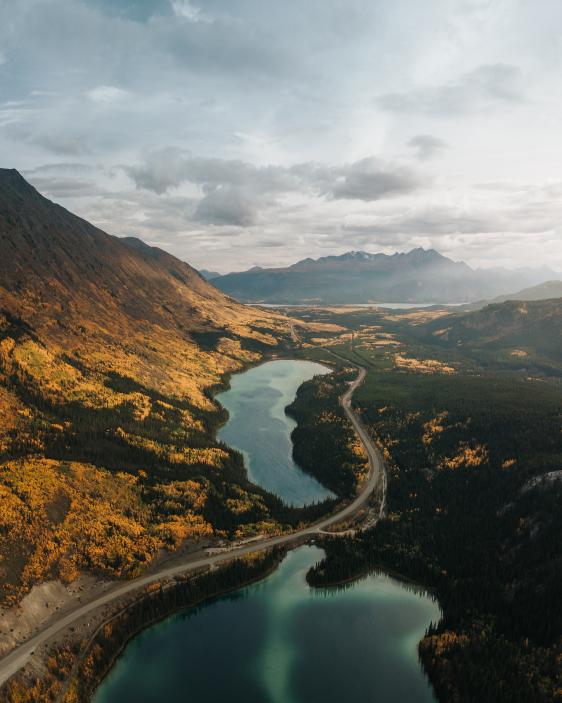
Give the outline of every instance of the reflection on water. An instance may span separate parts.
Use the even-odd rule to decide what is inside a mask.
[[[243,453],[250,480],[278,496],[288,504],[299,506],[321,501],[334,495],[310,475],[303,472],[292,458],[293,445],[290,436],[296,423],[285,414],[285,409],[294,399],[299,386],[316,375],[329,373],[330,369],[314,362],[295,360],[275,360],[250,369],[232,377],[230,389],[218,395],[217,400],[229,411],[229,419],[219,432],[218,439]]]
[[[128,645],[124,654],[95,696],[94,703],[226,703],[344,703],[348,701],[371,703],[429,703],[436,700],[418,664],[417,644],[430,622],[440,619],[438,606],[428,595],[382,574],[369,576],[344,588],[312,589],[305,582],[305,573],[323,554],[317,547],[301,547],[288,555],[277,571],[261,583],[241,589],[236,594],[217,598],[149,628]]]

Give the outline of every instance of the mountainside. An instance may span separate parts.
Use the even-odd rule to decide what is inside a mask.
[[[121,336],[123,329],[117,330],[118,325],[137,321],[142,324],[155,325],[188,339],[188,333],[199,330],[234,329],[241,337],[257,335],[246,325],[256,321],[256,312],[234,302],[206,282],[195,269],[165,252],[133,238],[120,239],[107,234],[44,198],[15,171],[0,171],[0,280],[3,307],[23,316],[27,322],[53,332],[54,322],[67,332],[74,332],[73,323],[84,319],[100,333],[111,337],[115,331]],[[274,316],[266,316],[273,322]]]
[[[481,358],[512,367],[533,368],[550,372],[562,373],[562,300],[556,299],[529,301],[510,300],[502,303],[495,303],[473,312],[449,315],[419,326],[417,331],[439,345],[453,347],[465,353],[477,355]]]
[[[435,251],[418,248],[409,252],[390,255],[354,251],[342,255],[303,260],[285,268],[264,269],[257,267],[245,272],[232,273],[213,279],[213,285],[240,300],[250,302],[295,304],[300,303],[352,304],[375,302],[459,303],[495,296],[525,285],[532,285],[556,276],[552,271],[528,269],[516,272],[503,269],[475,270],[461,262],[455,262]]]
[[[528,301],[545,300],[557,298],[562,298],[562,280],[550,280],[540,284],[520,290],[514,293],[499,296],[490,301],[479,301],[463,307],[464,310],[477,310],[482,308],[489,304],[505,302],[512,300]]]
[[[220,276],[221,274],[217,272],[204,269],[200,269],[199,272],[202,277],[206,280],[211,280]]]
[[[35,583],[50,576],[71,582],[83,569],[115,577],[135,574],[163,547],[174,548],[186,541],[243,529],[252,532],[254,524],[280,515],[278,503],[248,483],[240,457],[214,441],[214,430],[225,417],[208,394],[225,376],[291,337],[286,318],[240,305],[206,282],[194,269],[170,255],[133,238],[120,239],[109,235],[43,197],[15,171],[0,169],[0,536],[0,600],[17,599]]]

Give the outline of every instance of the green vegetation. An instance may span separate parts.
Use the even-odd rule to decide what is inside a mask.
[[[358,479],[366,470],[366,462],[363,449],[338,402],[339,397],[345,392],[347,383],[354,379],[356,374],[353,370],[340,370],[335,373],[325,376],[319,376],[305,383],[299,388],[295,400],[287,409],[288,414],[295,419],[298,423],[291,436],[294,444],[293,455],[295,460],[301,468],[314,476],[337,495],[346,498],[352,495],[356,487]]]
[[[557,375],[546,377],[544,344],[531,336],[526,339],[527,359],[516,373],[494,358],[487,325],[478,335],[471,319],[434,312],[393,314],[369,311],[338,310],[320,313],[319,319],[346,328],[326,337],[324,343],[369,371],[365,383],[354,395],[354,404],[383,451],[389,471],[388,516],[379,525],[353,538],[326,539],[327,557],[308,574],[310,584],[321,585],[349,578],[370,568],[382,567],[419,582],[435,591],[443,609],[443,621],[432,626],[420,645],[420,657],[441,701],[520,701],[525,703],[560,700],[562,605],[560,597],[562,578],[562,480],[561,386]],[[471,344],[452,346],[433,336],[433,331],[451,326],[471,329]],[[551,340],[560,332],[553,304],[547,301]],[[527,312],[531,329],[543,324],[544,306]],[[513,337],[496,324],[495,343],[507,349]],[[496,320],[512,319],[512,310],[493,312]],[[519,321],[518,344],[525,334]],[[303,354],[311,335],[304,334]]]
[[[486,367],[514,370],[524,370],[531,374],[552,375],[562,376],[562,305],[559,299],[523,302],[511,301],[489,305],[482,309],[472,313],[448,316],[417,328],[420,338],[426,343],[436,344],[445,349],[455,349],[465,356]]]

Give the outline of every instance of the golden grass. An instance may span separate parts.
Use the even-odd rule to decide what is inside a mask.
[[[122,315],[112,327],[107,319],[69,320],[67,329],[50,323],[48,315],[43,318],[37,335],[11,336],[8,318],[0,314],[0,453],[11,459],[0,461],[0,601],[15,602],[35,584],[51,577],[70,582],[86,570],[117,578],[137,575],[163,547],[174,549],[186,541],[193,541],[219,534],[204,516],[207,500],[213,488],[207,477],[220,481],[228,454],[214,442],[200,415],[218,411],[208,391],[222,382],[225,375],[261,358],[261,354],[243,347],[246,339],[276,348],[280,337],[290,339],[290,320],[230,302],[220,305],[203,303],[197,314],[210,322],[199,326],[202,332],[224,323],[224,333],[210,349],[202,349],[190,335],[173,326],[167,330],[141,319],[133,322]],[[117,423],[106,428],[107,437],[146,456],[177,473],[191,470],[190,480],[150,481],[150,470],[138,462],[127,473],[105,470],[102,459],[95,465],[74,461],[56,461],[45,458],[46,447],[56,438],[74,437],[73,420],[53,420],[48,408],[64,408],[70,406],[95,415],[99,411],[116,423],[121,415],[139,426],[134,431]],[[244,513],[269,515],[261,498],[241,488],[236,498],[224,497],[226,508],[243,522]],[[112,374],[131,384],[132,391],[112,389]],[[239,529],[250,534],[262,528],[250,522]],[[41,403],[22,400],[22,387]],[[280,529],[273,521],[266,529]],[[232,484],[219,490],[233,490]]]
[[[417,373],[430,374],[440,373],[447,374],[453,374],[456,372],[454,368],[444,363],[434,359],[418,359],[411,357],[407,357],[400,354],[395,354],[394,359],[395,365],[398,369],[410,371]]]

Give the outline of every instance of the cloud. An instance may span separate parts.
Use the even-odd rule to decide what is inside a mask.
[[[76,162],[59,162],[55,163],[44,164],[33,169],[29,169],[24,172],[26,176],[38,174],[59,173],[67,173],[81,174],[94,171],[95,170],[93,166],[87,164]]]
[[[84,156],[90,153],[86,135],[75,127],[71,129],[66,129],[62,126],[46,126],[14,121],[6,126],[5,130],[11,139],[20,142],[37,147],[62,157],[71,157]]]
[[[45,164],[32,169],[23,169],[22,173],[27,180],[42,193],[55,198],[67,198],[104,196],[107,192],[103,184],[107,185],[111,178],[111,174],[103,169],[79,162],[59,162]]]
[[[460,235],[468,235],[521,233],[534,234],[555,230],[558,226],[554,208],[528,202],[512,205],[505,205],[501,208],[492,208],[477,204],[469,207],[441,206],[424,206],[411,209],[404,213],[392,213],[391,215],[366,218],[361,221],[344,225],[344,231],[359,234],[387,237],[398,237],[403,241],[412,236],[426,236],[436,238]]]
[[[421,186],[421,178],[406,166],[384,162],[374,157],[368,157],[349,164],[331,165],[309,162],[285,166],[274,165],[258,166],[239,160],[193,157],[190,152],[167,148],[149,153],[143,163],[124,168],[137,186],[161,194],[186,182],[193,183],[205,187],[214,187],[223,185],[242,186],[257,193],[275,193],[307,191],[340,199],[358,199],[368,201],[375,200],[387,195],[410,192]]]
[[[421,181],[409,168],[397,166],[393,167],[383,164],[378,160],[372,157],[368,157],[352,164],[344,172],[343,177],[339,178],[333,186],[331,193],[334,199],[354,199],[366,201],[374,201],[386,197],[409,193],[420,187]]]
[[[242,186],[260,193],[290,191],[300,187],[306,175],[312,172],[312,167],[306,164],[290,168],[272,165],[268,166],[256,166],[238,159],[228,159],[195,157],[189,151],[169,147],[149,152],[142,163],[124,168],[137,186],[161,194],[186,182],[205,187],[215,187],[223,185]]]
[[[197,6],[189,0],[171,0],[171,5],[176,16],[184,18],[191,22],[210,21],[202,12],[200,7]]]
[[[415,154],[417,159],[422,161],[430,159],[449,147],[448,143],[444,140],[427,134],[421,134],[413,137],[407,142],[407,146],[408,146],[415,150]]]
[[[387,164],[373,157],[369,157],[350,164],[332,165],[305,163],[285,167],[276,165],[258,166],[237,160],[211,159],[194,157],[189,153],[169,148],[148,154],[143,163],[124,169],[137,186],[161,195],[185,183],[196,184],[204,195],[195,212],[195,221],[218,225],[233,225],[248,227],[256,224],[259,211],[276,204],[280,198],[289,194],[337,200],[357,200],[368,202],[412,192],[421,186],[421,177],[406,166]]]
[[[238,188],[230,186],[222,186],[206,194],[198,204],[194,217],[196,221],[208,224],[226,226],[249,227],[257,223],[257,210],[254,203]]]
[[[100,188],[92,181],[81,180],[74,178],[50,178],[32,177],[31,181],[36,188],[41,192],[56,197],[63,197],[92,196],[100,193]]]
[[[376,105],[384,110],[397,113],[418,112],[444,116],[456,115],[460,113],[477,111],[506,103],[515,104],[522,101],[524,97],[522,86],[522,74],[519,68],[513,65],[502,63],[482,65],[452,81],[439,86],[431,86],[406,92],[387,93],[378,96],[375,100]]]
[[[559,180],[558,144],[562,107],[557,91],[562,61],[558,47],[562,5],[558,0],[539,3],[434,0],[431,13],[419,0],[369,2],[365,0],[265,3],[259,0],[43,0],[0,1],[0,55],[8,62],[0,66],[0,153],[4,165],[18,168],[47,194],[108,231],[162,242],[173,253],[206,268],[247,267],[248,262],[266,265],[385,242],[390,246],[440,245],[460,258],[478,241],[478,257],[546,261],[562,268],[559,188],[533,192],[531,187]],[[454,145],[454,160],[443,142]],[[496,241],[489,253],[483,243]]]
[[[87,97],[93,102],[102,104],[113,103],[129,96],[129,92],[114,86],[100,85],[86,92]]]

